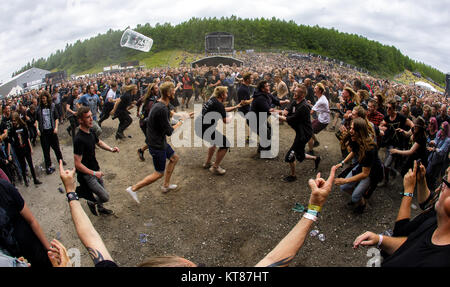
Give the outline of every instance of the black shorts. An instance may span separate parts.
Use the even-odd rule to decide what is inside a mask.
[[[205,132],[207,129],[208,128],[204,128],[203,130],[202,128],[202,133],[201,135],[197,135],[199,136],[205,141],[209,143],[218,147],[220,148],[218,149],[229,149],[231,145],[227,138],[222,134],[216,130],[210,135],[212,136],[206,136],[205,138]]]
[[[171,147],[171,146],[167,144],[167,148],[164,150],[159,150],[153,149],[149,146],[148,150],[151,155],[153,159],[153,163],[156,171],[159,173],[164,173],[166,165],[166,160],[171,158],[174,154],[175,153]]]
[[[191,98],[193,94],[193,90],[191,89],[185,89],[187,90],[183,90],[182,98],[184,99],[188,98],[186,99],[190,99]]]
[[[295,161],[296,158],[298,162],[302,162],[305,158],[305,147],[307,143],[308,142],[301,141],[297,135],[296,136],[293,144],[286,154],[285,158],[285,162],[286,162],[290,163]]]

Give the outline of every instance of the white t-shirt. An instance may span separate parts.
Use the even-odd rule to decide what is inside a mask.
[[[110,89],[107,94],[105,100],[107,103],[109,100],[110,99],[115,99],[116,95],[116,91],[115,93],[112,89]]]
[[[315,104],[312,109],[314,111],[318,113],[318,119],[320,123],[327,124],[330,122],[330,116],[329,103],[325,95],[322,95]]]

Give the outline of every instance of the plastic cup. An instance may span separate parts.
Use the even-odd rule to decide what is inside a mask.
[[[153,41],[152,39],[130,29],[127,29],[123,34],[120,43],[121,47],[126,47],[134,49],[141,51],[146,52],[150,51],[151,47],[152,47]]]

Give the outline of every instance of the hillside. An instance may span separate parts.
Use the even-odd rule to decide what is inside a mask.
[[[340,32],[334,29],[329,29],[313,26],[298,25],[293,21],[285,21],[274,18],[270,19],[259,18],[251,19],[243,19],[232,16],[228,18],[194,18],[174,26],[168,23],[162,24],[156,24],[153,28],[150,24],[140,25],[133,29],[155,40],[151,52],[145,53],[130,49],[120,47],[119,43],[123,31],[108,30],[105,34],[100,34],[83,42],[79,40],[73,44],[67,44],[63,51],[59,50],[52,54],[47,58],[34,59],[15,73],[27,70],[33,66],[49,70],[66,70],[68,74],[96,70],[101,67],[135,59],[163,65],[167,54],[162,54],[160,59],[156,58],[158,52],[177,50],[181,50],[193,53],[202,53],[204,49],[204,36],[208,33],[218,31],[225,31],[233,34],[235,38],[234,45],[236,50],[253,49],[257,51],[276,51],[284,50],[310,52],[336,59],[368,70],[373,73],[385,77],[391,77],[406,70],[418,72],[442,85],[445,81],[445,75],[437,69],[413,60],[402,54],[397,48],[369,40],[361,36]]]

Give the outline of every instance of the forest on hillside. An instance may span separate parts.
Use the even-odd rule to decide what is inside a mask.
[[[445,74],[430,66],[412,59],[404,55],[394,46],[386,46],[358,35],[340,32],[334,29],[329,29],[313,26],[298,25],[293,21],[287,21],[274,18],[268,19],[263,18],[245,19],[232,16],[219,18],[194,18],[174,26],[169,23],[152,25],[138,25],[134,30],[153,39],[154,43],[150,53],[173,49],[180,49],[194,53],[202,53],[204,49],[204,38],[207,33],[219,31],[228,32],[234,35],[234,46],[235,50],[253,49],[257,51],[297,51],[315,53],[348,63],[368,70],[380,76],[388,77],[402,72],[406,69],[415,72],[420,72],[424,77],[428,77],[444,86]],[[121,48],[119,44],[123,31],[111,29],[104,33],[83,41],[79,40],[72,44],[66,44],[65,50],[58,50],[47,58],[34,59],[12,75],[16,75],[32,67],[36,67],[48,70],[66,70],[69,74],[84,71],[100,63],[107,65],[126,61],[142,52],[126,48]]]

